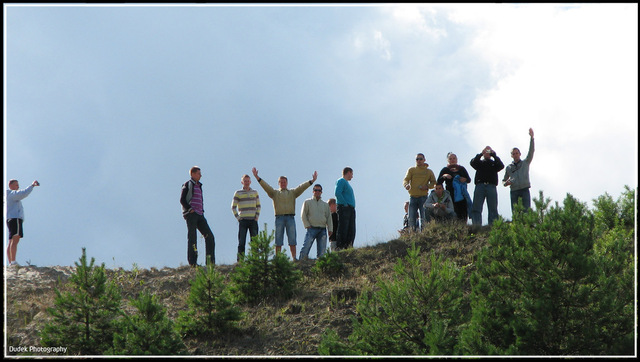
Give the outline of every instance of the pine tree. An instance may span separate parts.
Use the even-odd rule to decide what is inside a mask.
[[[405,260],[399,260],[395,267],[396,274],[392,280],[379,280],[376,291],[364,291],[359,298],[357,307],[358,317],[354,322],[353,331],[345,344],[336,339],[337,335],[332,332],[326,334],[318,350],[323,354],[394,355],[452,355],[465,317],[463,310],[462,281],[463,273],[451,262],[431,254],[426,263],[419,256],[419,249],[414,245]]]
[[[208,263],[206,267],[198,269],[196,278],[193,280],[187,302],[189,310],[179,313],[178,324],[179,328],[184,334],[192,336],[205,335],[216,335],[222,332],[231,330],[235,328],[235,323],[242,319],[242,314],[239,308],[234,304],[233,297],[230,292],[224,281],[224,277],[217,271],[212,263]]]
[[[122,314],[120,307],[121,297],[114,284],[107,281],[103,264],[99,267],[94,267],[95,259],[91,258],[91,263],[87,263],[86,251],[83,247],[80,261],[75,263],[76,269],[70,278],[70,284],[73,290],[63,294],[56,288],[55,307],[47,309],[53,320],[45,325],[41,334],[41,345],[46,346],[68,346],[68,353],[78,355],[97,355],[105,353],[112,345],[112,339],[115,328],[115,319]]]
[[[469,328],[463,333],[461,347],[467,354],[490,355],[496,354],[519,355],[602,355],[629,351],[628,339],[633,330],[632,258],[628,246],[633,242],[632,233],[617,232],[612,234],[596,231],[594,217],[585,205],[568,194],[562,207],[558,205],[549,209],[541,191],[540,199],[536,200],[537,211],[515,212],[512,224],[501,220],[493,224],[487,247],[479,254],[476,272],[471,276],[472,290],[471,300],[473,315]]]
[[[250,250],[235,269],[231,277],[233,283],[231,287],[234,294],[241,302],[255,304],[268,299],[285,299],[291,297],[297,288],[297,284],[301,277],[301,272],[295,269],[294,264],[282,253],[274,256],[274,248],[270,245],[273,238],[273,230],[269,236],[265,229],[251,239]]]
[[[130,303],[136,308],[137,312],[134,316],[127,316],[118,323],[117,331],[114,336],[113,348],[110,354],[119,355],[179,355],[185,353],[185,347],[176,331],[175,331],[173,322],[167,318],[166,309],[156,301],[156,297],[146,292],[139,295],[139,297]]]

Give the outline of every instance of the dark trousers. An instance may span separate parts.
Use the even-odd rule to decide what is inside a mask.
[[[468,219],[468,208],[466,200],[462,199],[464,200],[462,200],[458,202],[454,202],[454,210],[458,219],[463,221],[466,223]]]
[[[239,221],[238,244],[238,261],[245,255],[246,241],[247,230],[250,234],[250,238],[252,238],[258,234],[258,222],[254,219],[241,219]]]
[[[531,201],[530,193],[529,188],[525,188],[518,190],[511,190],[510,192],[511,204],[512,214],[515,210],[515,204],[516,206],[521,199],[522,203],[525,212],[530,209]]]
[[[205,239],[206,257],[208,264],[210,258],[210,263],[215,264],[215,239],[205,217],[194,212],[186,215],[186,220],[188,231],[188,248],[187,255],[189,265],[197,265],[198,254],[197,245],[197,234],[196,230],[200,232]]]
[[[338,219],[338,228],[336,242],[336,246],[340,249],[344,249],[352,247],[355,239],[356,229],[356,217],[355,208],[351,206],[338,205],[337,209]]]

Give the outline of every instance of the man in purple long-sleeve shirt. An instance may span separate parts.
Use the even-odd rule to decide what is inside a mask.
[[[186,220],[188,231],[188,250],[187,255],[189,264],[193,267],[197,266],[198,251],[197,250],[197,230],[205,237],[206,259],[206,263],[215,264],[215,239],[213,234],[204,215],[202,189],[202,184],[199,182],[201,178],[201,169],[195,166],[190,169],[191,179],[183,185],[180,200],[183,211],[183,216]]]

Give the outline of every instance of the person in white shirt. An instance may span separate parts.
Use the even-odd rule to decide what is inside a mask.
[[[18,244],[20,240],[24,235],[23,231],[24,211],[21,200],[29,196],[35,186],[40,186],[39,182],[36,180],[29,186],[23,190],[19,190],[19,184],[18,180],[13,179],[9,181],[9,190],[7,190],[6,200],[7,210],[7,224],[9,231],[9,244],[7,250],[7,255],[8,263],[11,267],[17,265],[16,258]]]
[[[322,191],[322,185],[316,184],[313,188],[313,197],[304,201],[301,212],[301,216],[304,226],[307,230],[300,256],[300,260],[308,259],[309,252],[314,241],[317,241],[317,258],[322,257],[327,249],[327,229],[330,237],[332,235],[333,229],[333,221],[329,205],[321,199]]]

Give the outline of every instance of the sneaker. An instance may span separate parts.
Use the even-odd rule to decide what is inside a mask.
[[[16,261],[12,261],[9,265],[9,267],[17,267],[19,266],[17,262]]]

